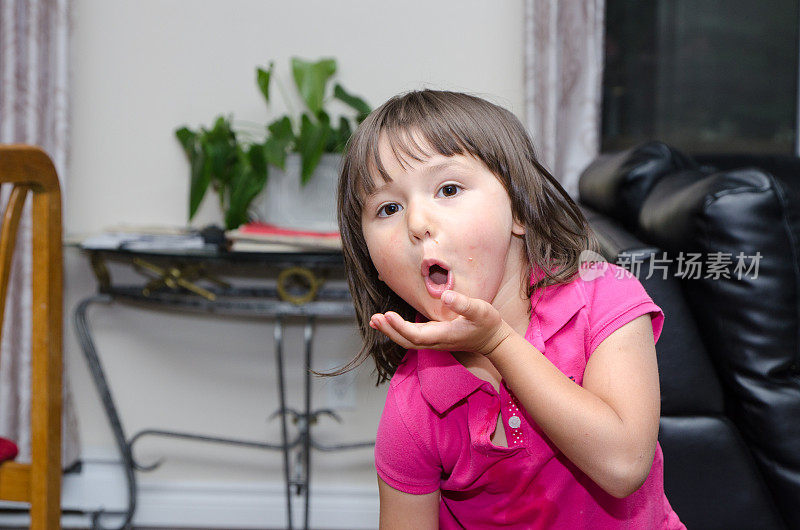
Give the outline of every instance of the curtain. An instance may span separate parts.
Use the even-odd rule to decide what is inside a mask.
[[[604,0],[525,0],[525,104],[527,125],[542,163],[549,169],[571,197],[577,199],[579,174],[598,153],[601,109],[604,27]]]
[[[63,191],[66,183],[69,123],[69,74],[70,0],[0,0],[0,143],[21,143],[39,145],[49,154],[59,175]],[[31,269],[31,198],[26,203],[19,229],[17,245],[11,275],[0,348],[0,436],[15,440],[19,446],[19,461],[30,461],[30,356],[31,338],[30,321],[31,299],[30,277]],[[74,405],[68,382],[65,377],[63,405],[63,463],[66,468],[78,459],[79,449],[78,431]],[[0,195],[3,211],[10,191],[5,189]]]

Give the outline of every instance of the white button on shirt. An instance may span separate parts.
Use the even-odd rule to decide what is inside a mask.
[[[510,427],[514,429],[519,428],[521,424],[521,420],[518,416],[514,415],[509,418],[508,423]]]

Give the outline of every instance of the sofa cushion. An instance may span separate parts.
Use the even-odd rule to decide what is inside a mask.
[[[596,210],[617,220],[630,231],[635,232],[642,203],[653,187],[663,176],[684,169],[696,168],[696,164],[687,156],[661,142],[649,142],[625,151],[600,156],[583,171],[579,179],[579,192],[580,202]]]
[[[656,347],[658,359],[661,399],[661,413],[665,415],[723,414],[723,396],[719,382],[694,320],[686,304],[679,280],[669,277],[665,280],[661,274],[648,274],[654,270],[652,259],[659,251],[656,247],[648,246],[623,229],[615,221],[583,205],[579,205],[598,240],[603,257],[609,261],[628,268],[638,278],[649,295],[665,314],[664,327]]]
[[[750,530],[756,528],[760,530],[785,528],[774,502],[746,446],[735,427],[723,416],[698,416],[694,417],[661,417],[659,439],[664,456],[664,486],[667,499],[681,520],[689,529]],[[754,521],[754,514],[758,514],[758,519]]]
[[[800,528],[800,511],[796,508],[800,493],[800,293],[800,179],[779,179],[759,169],[750,168],[716,173],[696,181],[679,174],[662,178],[650,192],[640,211],[640,228],[646,240],[665,249],[672,260],[688,257],[687,252],[699,253],[701,268],[682,280],[685,293],[726,392],[726,408],[750,445],[783,515],[792,527]]]
[[[781,179],[787,179],[796,178],[800,173],[800,158],[795,156],[775,154],[768,155],[743,153],[729,153],[725,154],[693,154],[692,158],[699,164],[709,169],[709,173],[726,170],[733,170],[745,167],[755,167],[764,170]]]

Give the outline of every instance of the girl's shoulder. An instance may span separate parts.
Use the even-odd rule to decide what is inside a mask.
[[[613,263],[604,261],[595,261],[593,262],[582,262],[576,274],[567,282],[549,286],[544,291],[544,298],[548,300],[553,299],[561,299],[569,297],[580,298],[589,306],[595,306],[597,302],[614,303],[628,299],[632,297],[641,298],[648,295],[636,275],[625,268]]]
[[[573,281],[582,287],[588,299],[596,298],[600,294],[610,296],[614,299],[620,299],[632,295],[640,296],[646,293],[638,277],[627,269],[611,262],[594,262],[590,263],[582,263]]]
[[[584,262],[569,281],[548,286],[541,291],[532,294],[531,301],[540,319],[544,334],[549,336],[559,329],[577,313],[585,311],[590,321],[626,305],[650,299],[638,279],[626,269],[615,264],[603,261],[601,262]]]
[[[586,303],[587,309],[591,314],[600,315],[606,314],[624,306],[653,301],[637,276],[625,268],[610,262],[596,262],[581,267],[573,281],[582,292]]]
[[[636,275],[623,267],[609,262],[597,261],[582,263],[577,272],[569,282],[548,286],[540,296],[534,293],[530,302],[535,303],[544,341],[560,330],[578,313],[584,313],[589,335],[595,335],[601,328],[605,328],[611,323],[620,324],[619,317],[648,312],[652,314],[656,339],[660,333],[663,320],[663,312],[653,301]]]
[[[426,404],[421,392],[417,368],[418,355],[416,350],[409,350],[392,377],[377,429],[374,452],[376,472],[385,482],[395,489],[412,494],[426,494],[438,490],[441,473],[441,462],[437,448],[434,416],[432,410]]]
[[[403,416],[412,416],[417,415],[428,408],[423,395],[419,372],[419,350],[408,350],[390,380],[387,395],[387,402],[393,401]]]
[[[592,353],[602,341],[619,328],[641,315],[650,314],[654,338],[657,342],[663,328],[664,314],[660,307],[655,304],[637,277],[625,268],[609,262],[595,262],[581,267],[576,275],[568,282],[551,286],[545,289],[536,309],[538,332],[530,334],[532,343],[544,351],[548,358],[564,372],[578,377]]]
[[[663,310],[654,302],[637,276],[625,268],[610,262],[599,262],[583,268],[578,274],[576,279],[584,294],[589,325],[589,352],[593,350],[609,334],[638,316],[650,313],[654,337],[657,342],[663,328],[664,318]]]

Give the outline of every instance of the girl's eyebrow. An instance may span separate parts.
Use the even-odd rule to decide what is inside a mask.
[[[425,174],[430,177],[431,177],[442,171],[452,168],[464,169],[464,166],[455,161],[449,160],[447,161],[432,165],[425,170]],[[373,188],[373,190],[366,195],[366,199],[368,200],[388,188],[394,183],[393,179],[386,181],[381,185]]]
[[[381,192],[392,185],[394,181],[391,179],[384,182],[382,185],[374,187],[370,192],[366,194],[366,199],[368,200],[379,194]]]
[[[426,171],[427,176],[432,176],[444,170],[452,168],[464,168],[461,164],[451,160],[437,164],[430,166]]]

